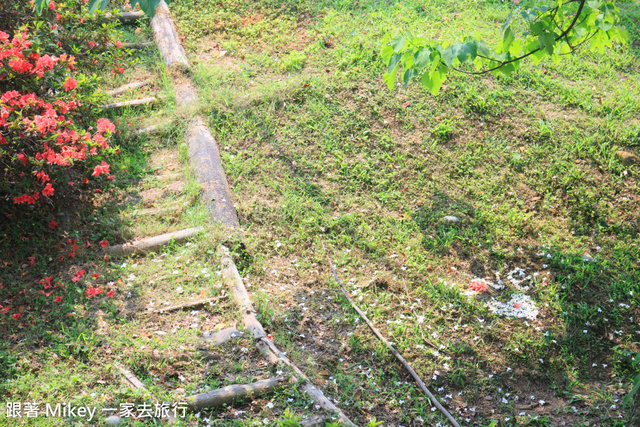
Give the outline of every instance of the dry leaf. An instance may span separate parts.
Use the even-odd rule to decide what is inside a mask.
[[[318,371],[318,375],[327,376],[331,375],[330,374],[328,370],[324,370],[319,372]]]

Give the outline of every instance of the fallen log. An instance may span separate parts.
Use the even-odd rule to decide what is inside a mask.
[[[251,332],[256,341],[256,345],[260,353],[267,358],[268,361],[273,364],[283,363],[290,367],[296,377],[305,382],[301,385],[301,389],[326,411],[336,416],[340,422],[349,427],[355,427],[355,425],[344,413],[325,397],[323,393],[311,383],[304,373],[287,358],[267,337],[261,324],[257,319],[251,301],[237,269],[226,248],[222,245],[218,250],[222,257],[222,273],[223,281],[227,281],[227,286],[231,289],[231,293],[240,308],[242,316],[242,321],[246,329]]]
[[[197,227],[160,235],[119,245],[109,246],[104,248],[104,253],[115,256],[126,256],[136,254],[140,254],[148,252],[155,251],[171,242],[171,241],[182,242],[190,238],[203,231],[205,227]]]
[[[272,392],[275,388],[285,380],[285,377],[274,378],[263,380],[248,384],[240,384],[232,385],[200,394],[188,397],[186,401],[190,409],[194,411],[199,411],[203,409],[221,406],[226,404],[230,404],[239,399],[248,398]]]
[[[134,24],[139,20],[147,18],[147,16],[144,12],[138,11],[132,11],[130,12],[121,12],[114,16],[112,15],[106,15],[107,18],[114,18],[119,20],[123,24]]]
[[[230,189],[223,169],[219,151],[216,142],[201,117],[196,117],[189,126],[185,138],[189,147],[190,161],[201,188],[202,199],[213,221],[232,228],[239,227],[239,222]]]
[[[143,87],[152,83],[152,80],[146,80],[144,81],[136,81],[119,87],[111,90],[105,91],[104,93],[109,96],[115,96],[134,89],[138,88]]]
[[[152,395],[143,383],[129,370],[123,365],[117,362],[112,363],[120,372],[124,378],[124,382],[127,386],[143,390]],[[170,412],[168,412],[160,418],[167,420],[168,424],[172,424],[176,422],[176,417]]]
[[[357,305],[353,301],[344,287],[338,276],[334,265],[328,255],[323,243],[323,248],[335,279],[340,288],[341,291],[347,300],[369,327],[379,340],[385,344],[396,358],[401,362],[418,384],[421,389],[429,398],[434,405],[449,421],[454,427],[461,427],[452,416],[440,403],[428,389],[424,383],[410,365],[404,358],[379,331]]]
[[[189,63],[184,50],[180,43],[176,28],[171,18],[169,10],[164,0],[162,0],[156,9],[155,14],[151,21],[151,26],[154,36],[155,43],[163,58],[167,68],[177,67],[187,69],[189,68]]]
[[[145,127],[135,129],[130,132],[134,135],[139,136],[145,134],[152,134],[160,131],[164,129],[165,125],[161,124],[159,125],[153,125]]]
[[[148,391],[146,387],[133,373],[118,362],[114,362],[113,364],[120,372],[124,376],[124,381],[123,381],[126,385],[131,387]]]
[[[113,103],[105,104],[98,107],[105,110],[112,109],[137,106],[157,103],[158,99],[154,97],[149,97],[147,98],[137,99],[128,101],[124,101]]]
[[[244,334],[239,331],[234,327],[228,327],[210,335],[205,335],[205,340],[210,341],[215,345],[220,345],[224,344],[234,338],[239,338]]]

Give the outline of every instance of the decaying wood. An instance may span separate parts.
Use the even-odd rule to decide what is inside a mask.
[[[244,334],[239,331],[234,327],[228,327],[208,336],[205,336],[205,339],[213,343],[213,345],[220,345],[224,344],[229,341],[233,338],[239,338]]]
[[[223,295],[215,297],[187,303],[171,306],[166,307],[154,310],[141,312],[139,315],[142,316],[146,316],[154,314],[163,314],[169,312],[180,310],[197,308],[211,303],[226,297],[226,295]]]
[[[139,20],[147,18],[147,16],[144,12],[138,11],[132,11],[130,12],[121,12],[115,16],[109,15],[105,16],[108,18],[114,18],[119,20],[123,24],[133,24]]]
[[[155,11],[155,14],[151,21],[151,27],[153,31],[155,43],[165,62],[166,67],[170,68],[175,67],[189,69],[189,64],[185,52],[180,42],[175,25],[171,18],[170,13],[165,1],[161,1]]]
[[[222,276],[227,285],[231,290],[231,294],[241,310],[243,324],[256,340],[256,345],[260,353],[267,358],[270,363],[275,364],[281,362],[290,367],[296,377],[304,382],[301,387],[303,391],[313,399],[315,403],[319,405],[326,411],[336,416],[340,422],[349,427],[355,427],[355,424],[349,420],[344,413],[325,397],[321,390],[315,387],[298,367],[293,364],[267,337],[261,324],[257,319],[249,296],[233,260],[229,255],[227,250],[224,246],[220,246],[219,251],[222,257],[221,261],[222,265]]]
[[[149,393],[149,391],[143,383],[129,370],[123,365],[117,362],[112,363],[120,372],[124,378],[123,382],[128,386],[135,388],[144,390]],[[170,411],[164,418],[169,424],[175,423],[176,420],[173,414]]]
[[[198,411],[207,408],[217,407],[226,404],[230,404],[238,399],[245,398],[249,398],[271,392],[280,384],[285,380],[285,377],[278,377],[259,381],[249,384],[240,384],[232,385],[200,394],[188,397],[186,401],[191,410]]]
[[[101,105],[99,108],[106,110],[108,109],[112,109],[137,106],[157,103],[158,99],[154,97],[150,97],[146,98],[118,102]]]
[[[329,257],[323,243],[323,248],[335,279],[342,293],[351,305],[366,323],[379,340],[383,342],[397,359],[402,363],[416,381],[425,394],[429,397],[431,401],[449,421],[454,427],[461,427],[458,423],[448,411],[440,403],[432,393],[428,389],[425,384],[420,378],[411,366],[379,331],[362,311],[354,302],[350,297],[339,278],[334,265]]]
[[[180,242],[184,241],[203,231],[205,227],[197,227],[160,235],[119,245],[105,247],[104,250],[107,254],[115,256],[125,256],[135,254],[140,254],[157,250],[173,241]]]
[[[118,362],[114,362],[113,364],[121,373],[123,375],[125,384],[131,387],[148,391],[146,387],[132,372]]]
[[[188,126],[185,139],[189,147],[190,162],[202,190],[202,201],[208,209],[211,219],[215,222],[231,228],[239,227],[239,222],[236,210],[233,204],[233,198],[224,171],[217,144],[203,118],[197,117]]]
[[[139,128],[132,130],[132,134],[137,136],[145,134],[151,134],[156,133],[162,131],[168,127],[170,123],[171,122],[166,122],[157,125],[153,125]]]
[[[152,83],[152,80],[146,80],[144,81],[136,81],[119,87],[111,90],[105,91],[104,93],[109,96],[115,96],[134,89],[138,88],[143,87]]]

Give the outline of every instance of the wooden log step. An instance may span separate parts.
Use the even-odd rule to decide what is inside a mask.
[[[171,233],[168,233],[119,245],[109,246],[104,248],[104,252],[110,255],[117,256],[125,256],[155,251],[168,244],[172,241],[181,242],[185,241],[190,238],[203,231],[205,227],[195,227]]]
[[[144,105],[153,104],[159,101],[156,97],[149,97],[147,98],[137,99],[128,101],[124,101],[113,103],[105,104],[98,107],[105,110],[110,109],[115,109],[119,108],[139,106]]]
[[[140,11],[130,11],[128,12],[121,12],[114,16],[110,14],[105,15],[106,18],[111,19],[117,19],[123,24],[135,24],[138,20],[147,19],[148,17],[144,12]]]
[[[225,387],[189,397],[185,400],[192,411],[199,411],[206,408],[218,407],[226,404],[230,404],[239,399],[252,397],[272,392],[277,386],[285,381],[285,377],[278,377],[259,381],[249,384],[238,384]]]
[[[268,339],[260,322],[256,317],[250,298],[235,264],[226,247],[220,245],[218,252],[221,256],[222,277],[224,282],[231,291],[232,296],[238,305],[241,312],[241,318],[246,330],[253,334],[259,352],[273,364],[284,363],[290,368],[297,379],[304,382],[301,386],[302,390],[327,412],[333,414],[344,426],[357,427],[344,413],[325,397],[322,391],[313,385],[302,371],[295,365]]]
[[[152,83],[152,80],[147,80],[143,81],[136,81],[119,87],[111,90],[105,91],[104,93],[109,96],[115,96],[123,93],[129,91],[142,87],[146,86]]]
[[[189,68],[189,63],[184,50],[179,40],[178,34],[174,23],[171,17],[167,4],[162,0],[156,9],[155,14],[151,21],[151,27],[153,31],[156,44],[165,62],[167,68],[177,67],[187,69]]]

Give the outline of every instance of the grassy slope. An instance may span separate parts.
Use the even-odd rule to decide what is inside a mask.
[[[620,4],[634,43],[599,55],[584,50],[557,64],[527,65],[509,78],[450,76],[446,89],[435,99],[416,85],[390,94],[382,85],[378,43],[385,32],[399,26],[435,39],[452,40],[473,30],[494,39],[509,9],[503,4],[486,2],[262,2],[239,1],[208,5],[182,0],[171,6],[192,57],[198,62],[194,76],[208,104],[209,114],[250,240],[249,251],[254,259],[245,272],[261,300],[266,323],[311,374],[328,370],[332,378],[316,377],[329,393],[361,421],[376,417],[396,424],[430,417],[432,411],[412,385],[395,385],[408,379],[344,305],[321,289],[332,286],[320,242],[327,244],[344,280],[349,282],[377,324],[407,354],[425,378],[438,377],[430,385],[453,397],[445,400],[473,422],[549,417],[549,422],[612,424],[619,415],[628,421],[632,415],[620,409],[619,399],[629,387],[629,351],[638,351],[638,169],[621,165],[614,151],[637,149],[639,130],[637,23],[640,13],[635,3]],[[503,279],[517,266],[532,275],[529,292],[541,312],[535,321],[501,318],[487,311],[486,299],[509,300],[513,287],[484,296],[466,295],[473,275],[493,280],[497,271]],[[461,221],[453,225],[440,221],[446,215],[456,215]],[[540,399],[547,403],[529,411],[520,408]],[[596,262],[581,260],[587,252]],[[435,352],[422,337],[439,347]]]

